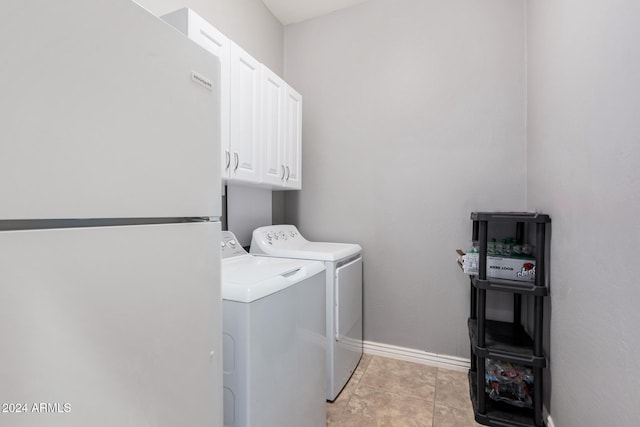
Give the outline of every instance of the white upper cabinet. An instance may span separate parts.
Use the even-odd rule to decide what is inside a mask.
[[[260,183],[260,136],[261,64],[250,55],[231,41],[231,95],[230,118],[230,156],[229,179]]]
[[[221,122],[220,126],[222,179],[266,186],[276,189],[301,189],[301,139],[302,97],[279,77],[189,8],[184,8],[163,16],[164,20],[178,29],[199,45],[219,58],[221,66]]]
[[[274,73],[263,65],[262,70],[262,120],[261,133],[262,141],[261,145],[262,155],[262,182],[271,185],[275,188],[296,189],[301,189],[301,107],[302,103],[301,96]]]
[[[262,106],[261,135],[262,139],[261,146],[262,169],[263,173],[262,178],[262,182],[278,186],[284,185],[286,174],[284,154],[284,140],[285,128],[284,124],[285,110],[285,95],[286,85],[284,81],[269,69],[263,65],[262,70]]]
[[[231,72],[230,51],[231,41],[223,34],[192,10],[187,8],[183,8],[161,17],[164,20],[186,35],[190,39],[220,59],[221,68],[220,79],[220,98],[221,106],[220,110],[221,118],[220,127],[221,153],[221,170],[223,179],[228,177],[231,157],[229,148],[230,104],[230,78]]]
[[[292,189],[301,189],[302,185],[301,153],[302,145],[302,96],[287,84],[285,92],[285,103],[284,158],[284,162],[287,174],[285,178],[285,182],[286,186]]]

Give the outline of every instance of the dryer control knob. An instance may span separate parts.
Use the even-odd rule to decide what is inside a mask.
[[[237,243],[235,240],[229,240],[227,243],[228,246],[233,249],[234,248],[236,247]]]

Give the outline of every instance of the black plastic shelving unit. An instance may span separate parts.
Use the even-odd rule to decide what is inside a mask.
[[[471,367],[469,371],[470,394],[476,422],[486,425],[500,427],[543,426],[542,414],[543,370],[546,366],[546,356],[543,350],[543,331],[544,299],[549,296],[548,277],[545,264],[547,257],[545,251],[551,219],[547,214],[533,213],[475,212],[470,215],[473,222],[473,240],[479,243],[479,271],[477,276],[471,276],[470,291],[471,295],[470,316],[468,323],[471,352]],[[535,246],[536,274],[534,282],[526,282],[487,278],[487,249],[489,224],[493,222],[514,224],[518,243],[526,242],[528,228],[535,227]],[[515,363],[532,367],[534,375],[533,409],[521,408],[501,402],[492,401],[485,392],[485,358]],[[514,299],[513,322],[503,322],[486,319],[486,294],[487,290],[511,293]],[[526,331],[521,322],[522,295],[534,300],[533,332],[531,337]]]

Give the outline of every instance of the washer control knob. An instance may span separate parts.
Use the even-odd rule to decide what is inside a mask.
[[[266,235],[266,239],[269,241],[271,241],[273,237],[273,234],[270,232],[269,231]]]
[[[221,244],[221,248],[224,248],[226,245],[224,241],[221,241],[220,244]]]
[[[296,233],[292,230],[290,230],[289,233],[291,237],[295,237]]]
[[[235,240],[229,240],[227,243],[228,246],[233,249],[234,248],[236,247],[237,243]]]

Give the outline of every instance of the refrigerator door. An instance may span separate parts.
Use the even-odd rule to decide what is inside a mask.
[[[221,308],[219,255],[220,223],[189,223],[182,224],[15,231],[0,231],[0,402],[8,405],[0,416],[2,425],[64,427],[222,426]]]
[[[0,201],[0,219],[116,218],[220,216],[220,61],[169,25],[130,0],[43,2],[39,0],[16,0],[5,3],[0,18],[0,51],[3,55],[0,70]]]

